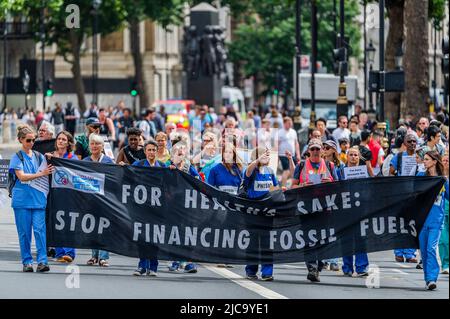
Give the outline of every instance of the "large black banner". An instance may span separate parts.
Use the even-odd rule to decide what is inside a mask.
[[[161,168],[130,167],[59,159],[54,158],[51,163],[57,167],[52,179],[48,203],[48,245],[81,248],[96,248],[131,257],[145,257],[169,260],[188,260],[216,263],[286,263],[345,256],[361,252],[370,252],[401,248],[418,248],[418,236],[430,209],[444,182],[444,178],[430,177],[388,177],[353,180],[310,186],[306,188],[273,193],[271,197],[256,201],[239,198],[217,190],[182,172]]]

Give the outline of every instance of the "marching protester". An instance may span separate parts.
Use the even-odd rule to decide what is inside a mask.
[[[56,150],[53,152],[45,154],[47,158],[55,157],[74,160],[78,160],[77,156],[73,153],[74,143],[74,138],[68,131],[64,131],[64,130],[57,134],[55,146]],[[75,248],[59,247],[55,247],[55,255],[56,261],[64,263],[71,263],[75,259],[76,253]]]
[[[352,277],[355,270],[358,277],[363,277],[368,276],[369,261],[367,253],[359,253],[353,256],[343,256],[343,263],[342,270],[345,276]],[[359,166],[360,160],[360,153],[358,147],[354,146],[348,150],[348,160],[347,167],[354,167]],[[347,179],[344,175],[342,179]]]
[[[318,129],[319,130],[321,134],[321,138],[322,142],[324,142],[328,140],[332,140],[336,142],[335,138],[333,136],[327,128],[326,125],[327,125],[327,121],[323,118],[318,118],[315,123],[316,129]]]
[[[425,138],[426,140],[424,144],[420,146],[419,155],[423,161],[424,155],[429,151],[437,151],[441,157],[443,155],[445,151],[444,147],[440,144],[441,138],[441,131],[439,127],[432,125],[430,125],[425,131]]]
[[[247,168],[244,175],[244,188],[246,191],[247,198],[253,199],[260,198],[272,191],[278,189],[278,181],[276,176],[272,169],[268,166],[270,161],[270,153],[268,149],[260,147],[253,150],[251,157],[252,161]],[[273,274],[273,264],[263,264],[261,267],[261,279],[264,281],[271,281],[274,279]],[[257,280],[258,265],[247,265],[245,268],[247,278],[253,280]]]
[[[336,142],[343,138],[347,138],[347,140],[350,136],[350,132],[348,128],[347,129],[348,123],[348,119],[346,115],[340,115],[338,119],[338,126],[333,132],[333,134],[332,134]]]
[[[91,134],[96,133],[94,134],[99,134],[101,125],[97,118],[95,117],[91,117],[86,120],[85,126],[86,126],[85,134],[76,137],[76,142],[75,153],[78,157],[79,159],[83,159],[89,156],[91,153],[89,146],[89,138]]]
[[[372,157],[371,164],[375,176],[379,174],[383,163],[385,154],[383,149],[381,145],[382,144],[383,132],[379,131],[380,130],[376,130],[372,133],[369,144],[367,145],[372,153]]]
[[[107,136],[109,140],[114,141],[116,140],[115,128],[112,120],[108,117],[107,116],[106,111],[104,108],[100,108],[98,112],[98,120],[100,124],[100,127],[99,134]]]
[[[343,164],[347,164],[347,152],[350,146],[350,142],[349,139],[345,138],[343,138],[338,140],[339,146],[341,150],[339,154],[339,158],[340,160]]]
[[[293,181],[293,188],[302,187],[315,184],[330,182],[334,181],[333,177],[334,165],[332,162],[328,162],[321,158],[322,144],[321,140],[317,139],[311,139],[308,145],[308,151],[310,154],[309,158],[297,165],[295,169]],[[317,261],[307,261],[306,264],[308,271],[307,279],[313,282],[320,282],[319,272],[324,268],[324,263],[321,261],[315,260]]]
[[[201,150],[198,154],[193,157],[192,162],[196,167],[200,170],[210,161],[218,155],[218,143],[217,138],[215,134],[211,132],[206,132],[203,134]]]
[[[72,102],[67,102],[67,104],[65,110],[65,130],[66,130],[73,136],[75,136],[76,126],[77,122],[80,118],[80,114],[78,110],[75,106],[73,106]]]
[[[96,162],[108,164],[114,164],[113,160],[107,156],[103,155],[104,145],[104,139],[100,135],[96,134],[89,134],[89,148],[91,155],[84,158],[83,160],[86,161]],[[98,263],[100,267],[109,267],[108,258],[109,260],[109,253],[103,250],[93,249],[92,252],[92,257],[87,261],[87,265],[94,265]]]
[[[130,165],[137,161],[145,159],[145,155],[144,150],[139,144],[142,133],[139,129],[135,128],[128,128],[126,131],[128,143],[126,146],[119,151],[116,161],[117,164],[124,165]]]
[[[196,178],[201,179],[199,173],[191,163],[188,158],[188,145],[184,141],[180,141],[173,145],[171,151],[171,159],[169,168],[173,170],[177,169],[189,174]],[[184,267],[184,273],[197,273],[197,265],[189,261]],[[182,265],[182,261],[173,261],[169,267],[169,271],[176,271],[180,269]]]
[[[57,134],[63,130],[64,130],[64,119],[65,115],[62,109],[62,107],[60,103],[55,103],[56,108],[52,111],[51,116],[50,122],[55,126],[55,133]]]
[[[151,140],[145,143],[144,148],[145,155],[145,159],[135,161],[132,165],[134,166],[153,167],[165,167],[165,164],[158,161],[156,157],[157,152],[158,148],[158,144]],[[140,258],[138,265],[138,268],[134,271],[133,275],[140,276],[146,274],[149,276],[157,276],[158,260],[154,259]]]
[[[436,283],[439,275],[440,269],[437,257],[437,252],[439,240],[441,233],[441,229],[444,225],[445,207],[445,200],[449,198],[449,182],[447,178],[445,184],[435,201],[419,235],[420,248],[423,265],[424,277],[427,289],[432,290],[436,289],[437,285]],[[441,155],[436,151],[427,151],[424,156],[424,164],[427,172],[421,172],[416,176],[444,176],[444,167],[442,163]]]
[[[154,138],[157,133],[156,127],[153,121],[155,117],[155,110],[152,108],[145,110],[145,113],[143,113],[143,118],[142,120],[138,122],[138,128],[143,132],[143,136],[145,140],[149,140],[151,138],[149,137]]]
[[[439,255],[441,260],[442,274],[449,274],[449,199],[445,197],[444,214],[444,225],[441,234],[439,242]],[[444,176],[449,180],[449,153],[447,148],[446,152],[442,158],[442,162],[444,167]]]
[[[170,153],[167,146],[168,144],[168,138],[167,134],[163,132],[160,132],[156,134],[155,140],[158,146],[157,154],[156,155],[156,159],[162,163],[167,164],[170,160]],[[173,126],[173,123],[169,123],[165,126],[172,124]]]
[[[18,127],[17,137],[22,147],[20,151],[13,156],[10,162],[9,171],[12,175],[11,182],[13,187],[11,191],[12,199],[12,207],[14,211],[16,225],[18,234],[23,267],[23,272],[33,272],[33,258],[31,252],[32,230],[34,235],[37,252],[37,272],[46,272],[50,270],[48,264],[46,242],[46,216],[45,212],[47,201],[47,193],[43,190],[37,187],[32,182],[39,178],[44,178],[53,173],[54,169],[52,165],[47,165],[45,169],[40,170],[41,165],[45,164],[45,157],[41,154],[32,150],[32,146],[36,139],[36,135],[33,129],[26,125]]]
[[[357,145],[358,146],[361,142],[361,132],[358,127],[359,123],[357,119],[354,119],[350,121],[350,127],[349,125],[350,133],[349,139],[350,141],[350,147]]]

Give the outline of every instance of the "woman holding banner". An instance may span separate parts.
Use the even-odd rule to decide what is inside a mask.
[[[201,179],[199,173],[191,163],[187,157],[188,146],[185,142],[180,141],[173,145],[171,151],[171,159],[169,168],[173,170],[178,169],[198,179]],[[188,262],[184,268],[184,272],[189,273],[197,273],[197,268],[196,264],[192,262]],[[176,271],[180,269],[182,262],[180,261],[173,261],[169,267],[169,271]]]
[[[114,164],[113,160],[107,156],[103,155],[104,145],[104,139],[100,135],[96,134],[91,134],[89,137],[89,147],[91,155],[83,159],[83,161],[87,161],[103,163],[108,164]],[[107,261],[109,258],[109,254],[107,251],[92,249],[92,257],[87,261],[87,265],[94,265],[98,263],[100,267],[109,267],[109,263]]]
[[[368,276],[369,261],[367,253],[359,253],[355,255],[343,257],[343,263],[342,270],[345,276],[352,277],[355,269],[358,277],[363,277]],[[361,155],[358,147],[354,146],[349,149],[347,153],[347,167],[354,167],[359,166],[360,160]],[[342,179],[348,179],[345,175]]]
[[[444,226],[441,235],[439,243],[439,254],[441,261],[442,270],[442,274],[449,275],[449,200],[445,198],[444,213],[445,211],[444,222]],[[444,174],[448,180],[449,176],[449,154],[448,147],[442,159],[442,162],[444,166]]]
[[[440,270],[440,268],[437,257],[437,252],[439,240],[444,222],[445,211],[445,200],[449,198],[449,183],[447,179],[431,210],[428,215],[426,220],[419,235],[419,240],[425,280],[427,290],[435,290],[437,286],[436,284]],[[436,151],[427,151],[424,156],[424,164],[427,172],[421,172],[416,176],[444,176],[444,168],[440,154]]]
[[[45,157],[39,153],[31,149],[36,139],[36,134],[32,128],[27,125],[18,126],[18,132],[17,137],[22,146],[21,150],[12,157],[9,168],[14,184],[12,190],[12,207],[14,211],[17,230],[19,239],[23,268],[23,272],[33,272],[33,258],[31,252],[32,231],[33,229],[37,252],[37,272],[46,272],[50,270],[48,263],[46,245],[46,232],[45,211],[47,200],[47,193],[35,183],[39,178],[46,179],[48,175],[52,174],[54,170],[53,165],[46,165]]]
[[[78,158],[73,152],[74,147],[75,143],[73,136],[67,131],[62,131],[56,135],[55,149],[57,149],[53,152],[45,154],[47,158],[55,157],[74,160],[78,160]],[[75,248],[68,248],[60,247],[54,249],[56,250],[55,257],[57,262],[67,263],[71,263],[75,259],[76,253]]]
[[[246,194],[248,198],[253,199],[261,198],[274,190],[278,189],[278,181],[275,172],[268,166],[270,161],[270,150],[261,147],[253,150],[251,157],[252,161],[246,170],[244,176],[244,181],[243,185],[246,190]],[[261,279],[264,281],[271,281],[274,279],[273,274],[273,264],[261,264]],[[257,272],[258,270],[258,265],[247,265],[245,269],[247,278],[253,280],[258,280]]]

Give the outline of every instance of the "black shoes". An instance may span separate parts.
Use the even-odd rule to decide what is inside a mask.
[[[36,271],[37,272],[46,272],[50,271],[50,269],[48,265],[46,264],[41,263],[39,264],[38,265]]]
[[[319,273],[317,270],[312,270],[308,272],[307,279],[311,281],[312,282],[320,282]]]

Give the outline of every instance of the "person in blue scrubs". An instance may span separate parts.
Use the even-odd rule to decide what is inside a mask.
[[[158,144],[151,140],[144,143],[144,152],[146,156],[146,159],[134,162],[131,166],[152,167],[166,167],[164,163],[162,163],[156,159],[158,148]],[[133,275],[137,276],[141,276],[145,274],[149,276],[157,276],[158,260],[156,259],[152,259],[140,258],[138,265],[138,268],[134,271]]]
[[[55,149],[57,149],[53,152],[45,154],[47,158],[55,157],[72,160],[78,160],[78,158],[73,152],[75,144],[74,137],[67,131],[62,131],[56,135]],[[75,259],[76,253],[75,248],[62,247],[58,247],[54,249],[56,250],[55,256],[56,262],[67,263],[71,263]]]
[[[342,270],[345,276],[352,277],[355,269],[356,272],[356,277],[365,277],[369,275],[368,271],[369,269],[369,261],[367,253],[358,253],[353,256],[344,256]],[[356,146],[349,149],[347,153],[347,167],[352,167],[359,166],[361,156],[359,148]],[[343,173],[342,180],[348,179]]]
[[[9,169],[12,174],[14,172],[17,178],[14,186],[12,190],[12,207],[14,211],[17,230],[19,239],[21,255],[23,267],[23,272],[33,272],[33,258],[31,252],[32,231],[34,232],[37,254],[37,272],[46,272],[50,270],[48,264],[46,244],[46,217],[45,212],[47,200],[47,194],[33,187],[30,182],[38,178],[45,177],[51,174],[54,170],[53,166],[49,165],[41,171],[39,171],[40,163],[46,163],[45,158],[42,154],[31,150],[36,138],[36,134],[31,127],[25,125],[18,127],[18,132],[17,137],[22,146],[19,152],[22,158],[19,157],[17,153],[11,158]]]
[[[113,160],[104,154],[103,153],[104,146],[104,142],[103,138],[99,135],[95,134],[89,134],[89,148],[91,155],[83,159],[83,161],[87,161],[96,162],[107,164],[115,164]],[[98,263],[100,267],[109,267],[108,258],[109,260],[109,254],[107,251],[95,249],[92,249],[92,257],[87,261],[87,265],[94,265]]]
[[[237,154],[236,148],[230,143],[225,143],[222,149],[222,162],[214,166],[211,170],[208,176],[207,182],[208,184],[228,193],[235,195],[237,195],[239,187],[241,184],[243,177],[243,166]]]
[[[270,167],[268,167],[270,160],[270,153],[268,149],[260,148],[256,148],[252,153],[251,157],[252,161],[246,170],[244,176],[244,185],[247,190],[247,198],[254,199],[260,198],[266,195],[271,191],[278,189],[278,182],[275,173]],[[261,267],[261,279],[265,281],[271,281],[274,279],[273,274],[273,264],[263,264]],[[257,280],[258,265],[247,265],[245,269],[247,278],[253,280]]]
[[[188,159],[187,156],[188,147],[186,143],[182,141],[180,141],[172,145],[171,154],[171,159],[170,163],[169,168],[173,170],[178,169],[187,173],[196,178],[202,180],[198,172]],[[184,267],[184,273],[197,273],[197,268],[196,264],[192,262],[188,262]],[[176,271],[181,268],[182,262],[180,261],[173,261],[169,267],[169,271]]]
[[[440,271],[440,267],[438,262],[437,253],[438,246],[442,228],[444,224],[445,208],[445,199],[449,200],[449,183],[447,179],[445,184],[433,205],[430,211],[419,235],[419,241],[423,266],[425,283],[428,290],[433,290],[437,288],[437,284],[436,284]],[[440,154],[436,151],[427,151],[424,156],[424,164],[427,171],[418,173],[417,176],[444,176],[444,169]]]

